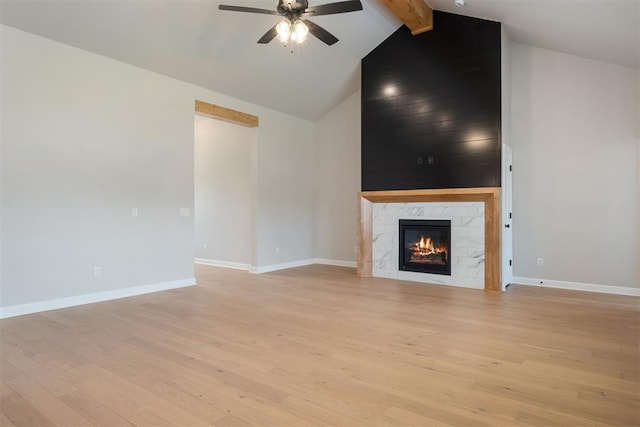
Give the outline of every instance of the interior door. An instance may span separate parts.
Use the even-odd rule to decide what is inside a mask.
[[[502,147],[502,221],[503,225],[502,232],[502,290],[504,291],[513,278],[513,246],[512,205],[512,151],[509,145],[503,144]]]

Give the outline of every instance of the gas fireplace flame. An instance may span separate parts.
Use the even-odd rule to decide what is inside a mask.
[[[411,252],[410,262],[440,264],[446,264],[448,257],[448,248],[444,244],[435,245],[431,237],[420,236],[420,240],[410,245],[409,248]]]

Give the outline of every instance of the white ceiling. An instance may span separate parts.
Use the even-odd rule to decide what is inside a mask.
[[[511,40],[516,42],[636,68],[640,68],[640,0],[467,0],[464,7],[457,7],[453,0],[427,0],[434,9],[502,22]]]
[[[362,0],[364,11],[317,17],[312,20],[338,37],[341,41],[330,47],[313,38],[292,52],[274,40],[269,45],[257,45],[256,40],[279,20],[277,16],[218,11],[218,3],[275,9],[275,0],[72,0],[0,0],[0,19],[1,23],[257,104],[315,121],[359,87],[359,61],[401,25],[378,0]],[[465,7],[457,7],[452,0],[427,0],[434,9],[503,22],[513,41],[633,67],[640,68],[640,0],[468,0]],[[333,0],[310,0],[311,5],[329,3]]]

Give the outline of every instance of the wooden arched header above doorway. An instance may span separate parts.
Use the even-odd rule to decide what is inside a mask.
[[[258,127],[259,121],[258,117],[250,114],[212,104],[203,101],[195,100],[195,113],[206,116],[211,118],[218,119],[248,127]]]

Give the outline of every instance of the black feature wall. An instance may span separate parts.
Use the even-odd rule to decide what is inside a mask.
[[[362,60],[362,191],[478,187],[500,187],[501,165],[501,36],[500,23],[434,11],[434,30],[414,37],[404,25]]]

